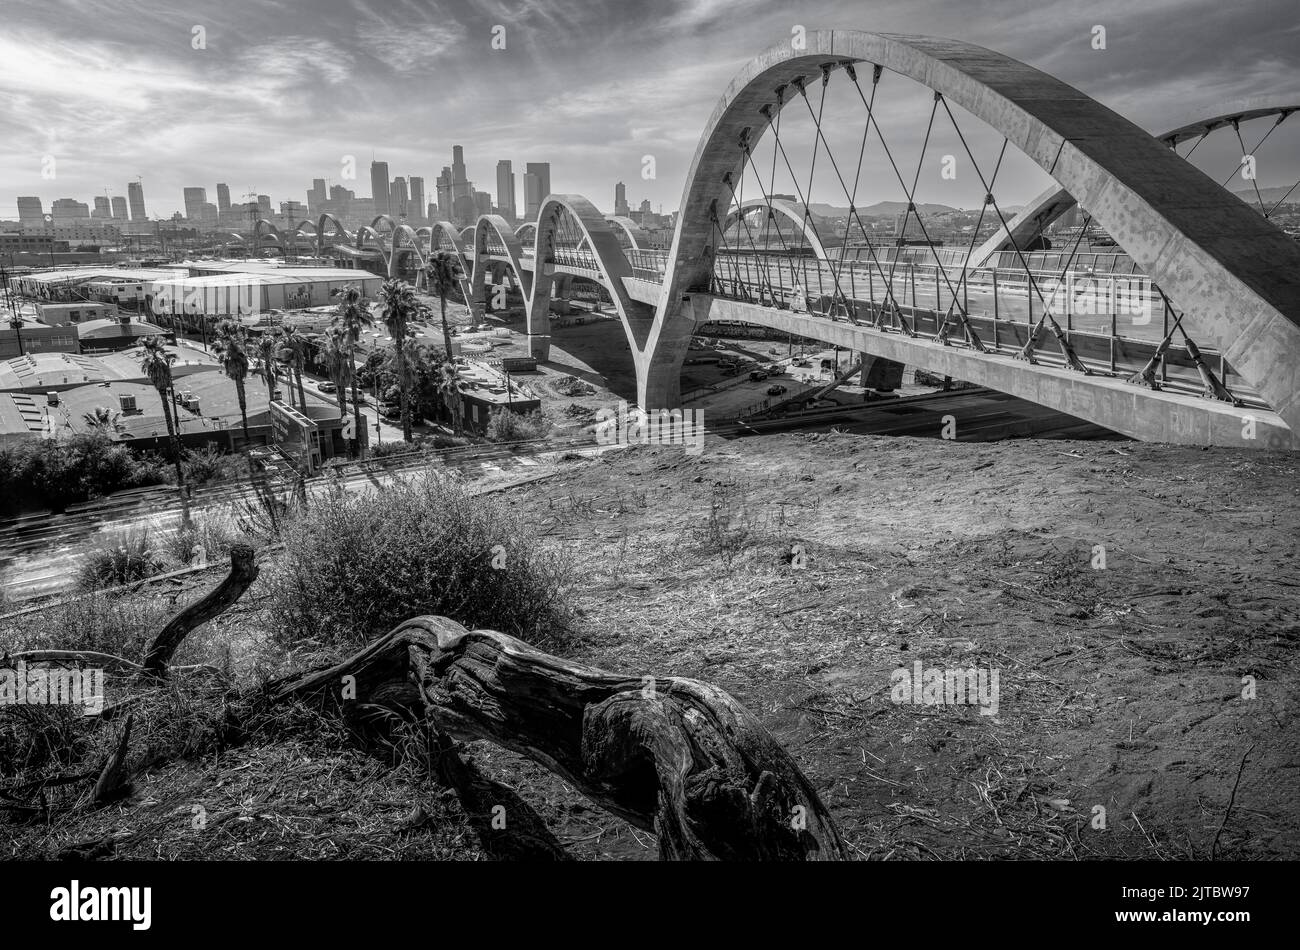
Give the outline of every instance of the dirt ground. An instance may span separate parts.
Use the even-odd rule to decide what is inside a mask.
[[[701,678],[726,689],[757,714],[806,772],[861,858],[1300,858],[1298,690],[1300,683],[1297,457],[1290,455],[1064,441],[984,444],[829,434],[787,434],[727,442],[710,438],[699,456],[674,448],[640,448],[564,464],[557,475],[502,494],[548,542],[568,552],[579,622],[561,653],[625,673]],[[37,855],[121,829],[120,857],[475,857],[477,845],[450,803],[402,773],[380,770],[336,736],[312,733],[296,744],[248,745],[209,760],[168,764],[142,779],[134,802],[55,827],[21,829],[1,853]],[[575,854],[585,858],[654,859],[654,840],[595,809],[540,768],[479,742],[476,761],[532,802]],[[985,716],[978,705],[895,702],[895,670],[972,669],[998,673],[997,714]],[[191,829],[193,802],[224,818],[215,837]],[[231,637],[258,624],[255,587],[247,611],[224,622]],[[224,639],[220,625],[204,642]]]

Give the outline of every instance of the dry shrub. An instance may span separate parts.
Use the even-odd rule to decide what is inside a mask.
[[[491,499],[472,497],[449,478],[430,473],[399,480],[366,494],[347,495],[339,491],[286,526],[284,554],[270,571],[271,614],[278,633],[290,643],[360,644],[419,614],[444,615],[472,628],[492,628],[541,645],[563,633],[569,614],[565,593],[565,561],[530,538],[516,516]]]

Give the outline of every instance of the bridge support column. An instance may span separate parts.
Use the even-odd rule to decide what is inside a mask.
[[[904,363],[862,352],[858,355],[862,364],[861,384],[866,388],[890,393],[902,385],[904,368]]]
[[[646,349],[635,353],[638,383],[638,405],[647,411],[678,408],[681,404],[680,380],[682,367],[689,348],[689,343],[698,326],[706,321],[712,298],[706,294],[685,295],[680,301],[669,304],[658,330],[657,338],[650,341]]]
[[[526,300],[526,331],[528,335],[531,355],[540,362],[548,361],[551,338],[550,304],[554,279],[553,274],[553,265],[544,265],[542,269],[534,273],[531,297]],[[552,273],[547,273],[546,269],[551,269]]]

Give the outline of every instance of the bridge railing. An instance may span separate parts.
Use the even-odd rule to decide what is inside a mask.
[[[967,345],[960,314],[964,314],[986,350],[1012,356],[1024,350],[1033,326],[1042,319],[1044,303],[1030,287],[1026,272],[898,263],[891,275],[889,267],[833,266],[810,259],[737,257],[717,262],[712,288],[715,295],[752,304],[807,314],[811,318],[865,324],[885,332],[903,332],[959,346]],[[1083,365],[1097,372],[1126,376],[1144,369],[1172,328],[1172,318],[1159,293],[1146,278],[1057,272],[1033,276],[1067,342]],[[1171,389],[1199,392],[1204,386],[1195,362],[1183,347],[1175,345],[1161,351],[1156,379]],[[1246,403],[1265,404],[1216,350],[1207,346],[1200,352],[1218,378]],[[1046,325],[1035,338],[1033,356],[1046,364],[1066,365],[1066,353]]]

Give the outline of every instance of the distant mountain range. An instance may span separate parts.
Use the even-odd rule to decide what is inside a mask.
[[[862,217],[891,217],[905,212],[907,208],[906,202],[898,201],[881,201],[870,205],[861,207],[857,210]],[[848,207],[814,202],[808,207],[814,215],[827,218],[842,217],[848,215]],[[917,207],[919,213],[925,216],[956,213],[960,210],[946,205],[926,203],[921,203]],[[1020,206],[1002,206],[1002,210],[1007,216],[1020,210]]]
[[[1274,186],[1260,189],[1260,196],[1269,209],[1284,197],[1291,186]],[[1252,187],[1244,188],[1234,188],[1233,193],[1248,203],[1257,204],[1256,193]],[[1300,187],[1290,194],[1289,202],[1300,202]]]

